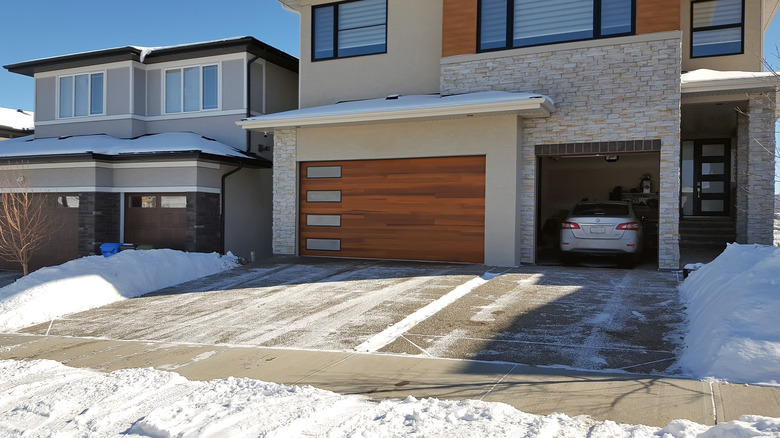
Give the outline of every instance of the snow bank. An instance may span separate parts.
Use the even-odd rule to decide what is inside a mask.
[[[681,285],[682,296],[687,305],[688,329],[680,362],[684,371],[698,378],[708,377],[736,382],[780,385],[780,329],[777,313],[780,308],[780,248],[771,246],[730,244],[718,258],[694,271]]]
[[[56,318],[67,314],[86,310],[177,284],[232,268],[238,265],[237,258],[231,255],[221,256],[217,254],[189,253],[165,249],[141,251],[123,251],[111,257],[91,256],[74,260],[58,266],[43,268],[28,275],[7,286],[0,289],[0,331],[10,331]]]
[[[205,382],[190,381],[175,373],[146,369],[130,369],[106,373],[70,368],[53,361],[41,360],[28,362],[7,360],[0,362],[0,437],[33,436],[75,437],[80,436],[315,436],[332,437],[355,436],[369,437],[414,436],[457,438],[512,436],[533,437],[645,437],[692,438],[706,433],[707,437],[760,436],[780,436],[780,419],[752,416],[710,427],[684,420],[673,421],[665,428],[619,424],[609,421],[599,422],[583,416],[573,418],[563,414],[543,416],[524,413],[502,403],[475,401],[446,401],[434,399],[387,400],[377,404],[362,396],[347,396],[309,387],[286,386],[249,379],[230,378]]]

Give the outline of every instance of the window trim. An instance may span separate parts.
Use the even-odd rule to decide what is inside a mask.
[[[631,0],[631,30],[628,32],[605,35],[601,36],[601,6],[602,0],[593,0],[593,37],[528,45],[514,46],[513,41],[515,24],[514,19],[514,0],[506,0],[507,6],[507,21],[505,41],[504,46],[495,48],[485,49],[481,49],[482,25],[482,9],[483,0],[478,0],[477,9],[477,24],[476,53],[483,53],[507,50],[562,44],[583,41],[590,41],[636,35],[636,0]]]
[[[345,1],[335,2],[313,6],[311,8],[311,27],[311,44],[310,48],[311,62],[315,62],[339,59],[345,59],[357,57],[384,54],[388,53],[388,33],[389,11],[389,0],[384,0],[385,8],[385,18],[384,51],[362,54],[338,56],[338,36],[339,30],[338,25],[339,9],[339,5],[350,3],[359,2],[365,0],[347,0]],[[334,56],[318,58],[315,55],[315,10],[328,7],[333,7],[333,50]]]
[[[161,80],[162,84],[162,115],[166,116],[171,115],[183,115],[199,113],[203,112],[220,111],[222,102],[221,77],[222,73],[221,62],[208,62],[210,63],[174,66],[162,69],[162,76]],[[199,73],[198,94],[198,110],[184,111],[184,69],[197,68]],[[167,111],[167,85],[166,76],[168,72],[174,70],[180,71],[181,82],[180,87],[180,110],[172,112]],[[217,66],[217,72],[216,86],[217,96],[217,104],[215,108],[204,108],[204,97],[203,88],[204,80],[203,69],[210,66]]]
[[[87,71],[60,75],[56,75],[56,119],[61,120],[82,119],[92,117],[101,117],[107,114],[106,110],[107,70],[96,70],[94,71]],[[84,75],[88,76],[87,95],[87,114],[83,115],[75,115],[76,96],[75,81],[75,77]],[[72,101],[71,104],[72,115],[68,116],[61,116],[61,109],[62,94],[61,87],[61,78],[73,78],[73,90],[71,96]],[[102,74],[101,101],[102,112],[92,114],[92,76],[98,74]]]
[[[745,0],[741,0],[742,9],[741,12],[741,21],[739,25],[725,25],[709,26],[698,29],[694,28],[694,5],[698,3],[703,3],[718,0],[693,0],[690,5],[690,35],[689,40],[690,58],[694,59],[741,55],[745,54]],[[739,27],[741,31],[740,38],[741,47],[739,52],[710,55],[701,55],[695,56],[693,43],[694,33],[698,32],[725,29],[731,29]]]

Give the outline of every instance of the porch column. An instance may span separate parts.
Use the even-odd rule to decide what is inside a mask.
[[[273,170],[273,203],[272,250],[274,255],[296,255],[297,221],[297,162],[296,158],[297,134],[296,129],[287,129],[274,131]]]
[[[748,140],[745,185],[738,187],[738,195],[746,196],[746,243],[773,244],[773,232],[775,169],[775,124],[777,117],[776,94],[774,90],[770,92],[750,94],[748,109]]]

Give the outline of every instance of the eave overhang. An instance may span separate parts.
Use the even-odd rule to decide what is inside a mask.
[[[757,91],[761,90],[766,91],[777,90],[780,86],[780,77],[776,74],[772,72],[731,72],[695,71],[682,75],[681,86],[682,95],[700,93],[721,93],[740,91],[740,92]]]
[[[550,97],[529,93],[485,92],[462,95],[442,97],[437,95],[425,96],[403,96],[367,101],[345,102],[337,104],[278,113],[241,120],[237,124],[246,130],[267,131],[308,126],[327,126],[351,124],[457,118],[475,116],[502,115],[515,115],[525,118],[548,118],[555,109],[554,103]]]

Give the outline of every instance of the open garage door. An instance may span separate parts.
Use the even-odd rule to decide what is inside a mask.
[[[485,189],[485,156],[480,156],[457,157],[324,162],[302,162],[300,172],[300,254],[315,256],[441,261],[484,263]]]
[[[657,236],[660,163],[660,154],[656,152],[632,152],[619,154],[547,155],[538,157],[539,183],[537,209],[537,264],[557,264],[561,262],[559,247],[560,224],[575,204],[580,200],[599,201],[618,200],[631,201],[637,216],[643,217],[644,243],[644,263],[657,266]]]

